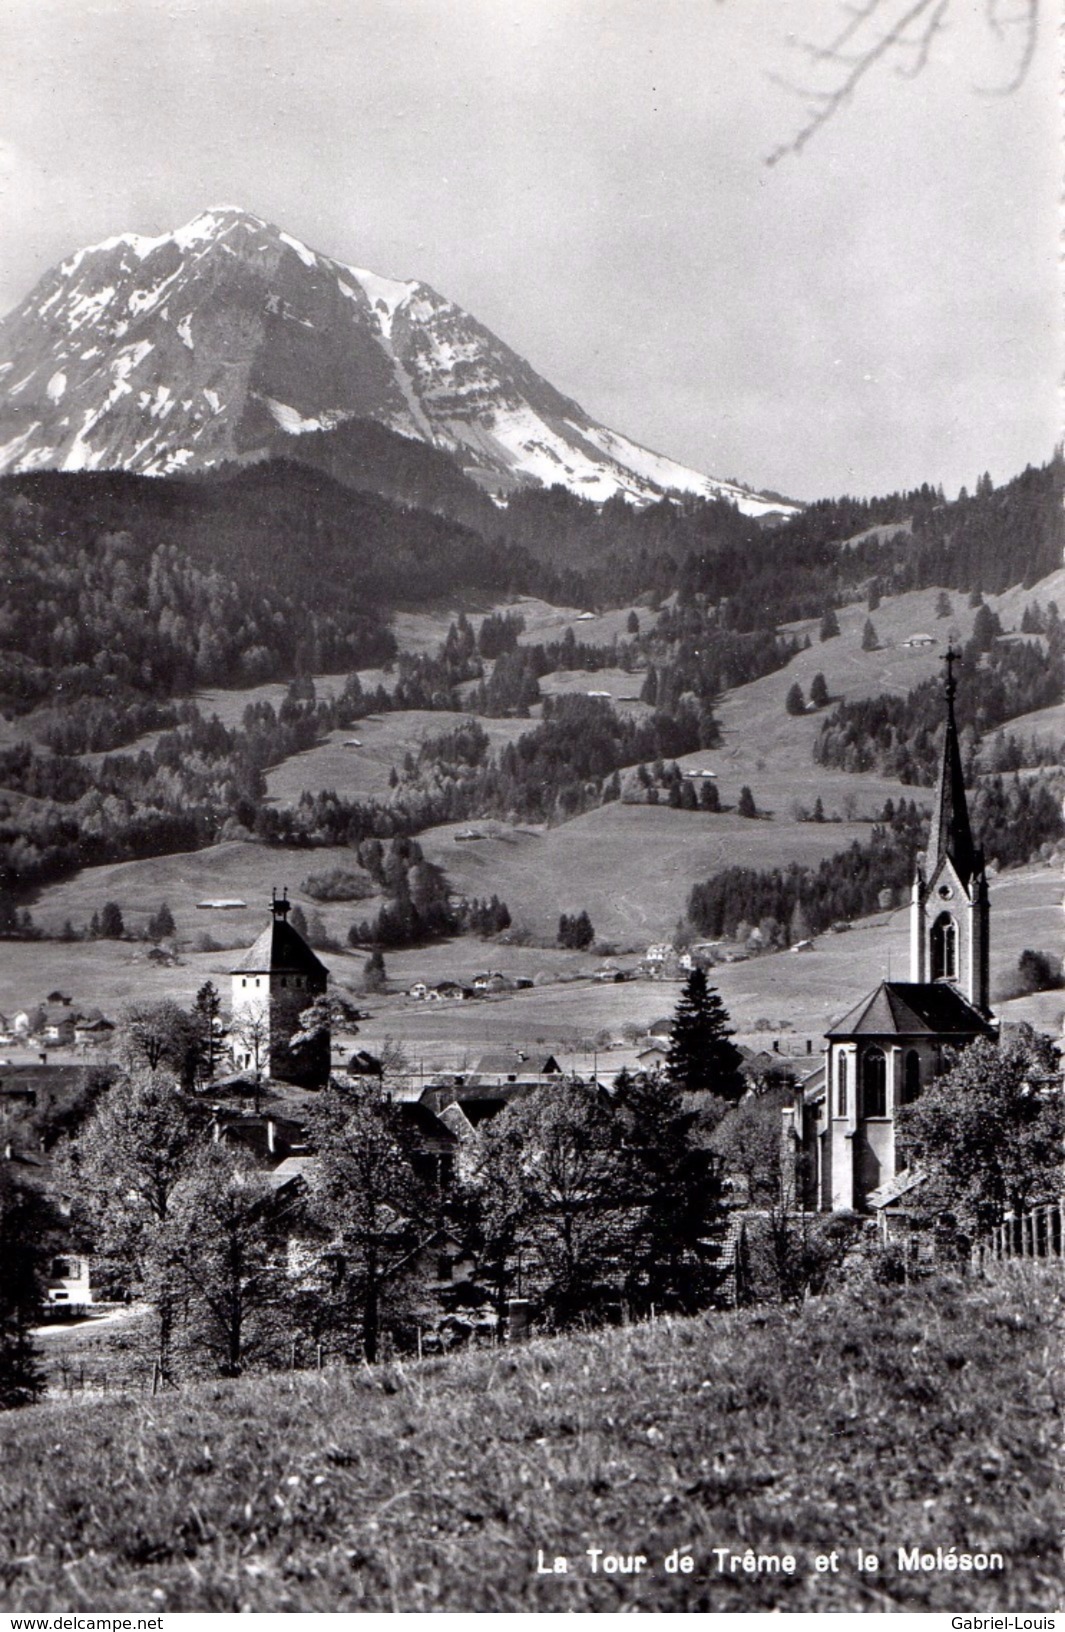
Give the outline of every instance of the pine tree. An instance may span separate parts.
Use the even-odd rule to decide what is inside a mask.
[[[828,607],[823,614],[820,626],[819,637],[822,642],[841,634],[837,616],[834,608]]]
[[[175,932],[175,921],[166,901],[160,904],[159,909],[148,919],[148,938],[155,943],[171,938]]]
[[[363,986],[367,992],[380,992],[386,989],[387,977],[384,956],[379,948],[375,948],[366,961],[363,967]]]
[[[805,713],[805,703],[802,688],[799,682],[795,681],[788,690],[785,702],[786,713],[795,717]]]
[[[738,1069],[742,1056],[730,1040],[733,1034],[729,1024],[729,1016],[717,991],[708,985],[705,972],[697,967],[688,977],[674,1016],[666,1065],[666,1075],[669,1083],[685,1091],[708,1091],[723,1099],[733,1101],[742,1095],[743,1082]]]
[[[201,1062],[206,1080],[212,1080],[218,1047],[217,1024],[221,1010],[221,1000],[217,989],[209,979],[197,992],[192,1012],[198,1033]]]
[[[741,790],[737,808],[740,817],[755,818],[759,815],[751,789],[745,784]]]
[[[39,1320],[44,1300],[44,1270],[59,1221],[41,1190],[23,1181],[16,1170],[7,1163],[0,1167],[0,1291],[0,1410],[32,1403],[44,1392],[45,1381],[31,1335],[32,1328]]]
[[[824,674],[819,671],[814,677],[810,689],[810,701],[818,708],[826,706],[830,700],[827,685]]]
[[[104,906],[100,915],[98,932],[101,938],[114,939],[120,939],[124,934],[124,922],[122,913],[118,905],[112,902],[107,902]]]
[[[712,813],[720,812],[721,807],[719,790],[715,781],[707,779],[703,781],[699,799],[700,805],[703,810]]]
[[[873,651],[879,649],[879,641],[875,627],[871,619],[867,618],[863,629],[861,647],[862,651]]]
[[[626,1167],[626,1194],[632,1201],[626,1248],[626,1296],[638,1308],[694,1310],[704,1305],[714,1283],[707,1281],[706,1255],[699,1249],[721,1212],[721,1188],[712,1154],[696,1136],[698,1113],[684,1107],[682,1088],[666,1078],[619,1074],[615,1082],[615,1102],[627,1126],[621,1155]]]

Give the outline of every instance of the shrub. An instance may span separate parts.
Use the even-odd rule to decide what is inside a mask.
[[[337,867],[326,873],[309,875],[302,883],[301,890],[315,900],[321,902],[360,900],[365,899],[374,894],[374,887],[367,874]]]
[[[1063,985],[1061,959],[1041,951],[1026,949],[1020,954],[1018,961],[1018,976],[1023,994],[1058,989]]]

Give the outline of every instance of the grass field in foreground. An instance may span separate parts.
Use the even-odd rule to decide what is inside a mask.
[[[195,1385],[174,1396],[47,1404],[0,1419],[0,1608],[19,1611],[452,1610],[1051,1610],[1062,1601],[1058,1482],[1062,1369],[1061,1275],[1051,1270],[992,1283],[939,1281],[923,1289],[860,1288],[789,1311],[776,1308],[613,1330],[417,1364]],[[1002,1554],[1002,1573],[899,1572],[898,1548]],[[795,1558],[795,1574],[719,1573],[714,1548]],[[648,1558],[640,1575],[592,1573],[587,1548]],[[662,1561],[675,1548],[693,1557],[691,1574],[665,1574]],[[537,1574],[537,1552],[569,1560],[568,1574]],[[813,1558],[837,1550],[839,1571],[817,1573]],[[880,1559],[878,1573],[856,1571],[857,1548]]]

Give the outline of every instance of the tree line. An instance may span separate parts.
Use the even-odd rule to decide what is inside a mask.
[[[912,801],[887,802],[881,819],[865,842],[857,841],[814,867],[793,863],[788,868],[757,869],[733,866],[692,887],[687,906],[687,919],[697,933],[715,939],[759,931],[759,943],[767,948],[785,946],[830,928],[833,924],[877,912],[885,895],[894,906],[912,883],[917,852],[927,845],[928,815]],[[993,777],[979,783],[970,797],[970,814],[975,838],[988,860],[1004,867],[1029,861],[1065,834],[1060,800],[1045,782]]]

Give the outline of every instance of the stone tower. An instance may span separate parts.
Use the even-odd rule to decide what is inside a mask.
[[[321,1087],[329,1079],[330,1039],[327,1031],[313,1044],[294,1050],[290,1046],[292,1037],[300,1029],[299,1016],[327,991],[328,971],[304,939],[287,920],[290,906],[286,892],[280,899],[273,893],[270,922],[232,971],[232,1053],[238,1070],[251,1070],[270,1080]]]
[[[959,656],[949,646],[944,659],[947,671],[945,688],[947,719],[943,755],[932,814],[928,850],[918,858],[911,900],[911,983],[950,983],[980,1014],[989,1015],[989,901],[983,855],[974,844],[969,817],[954,708],[956,685],[952,668]]]

